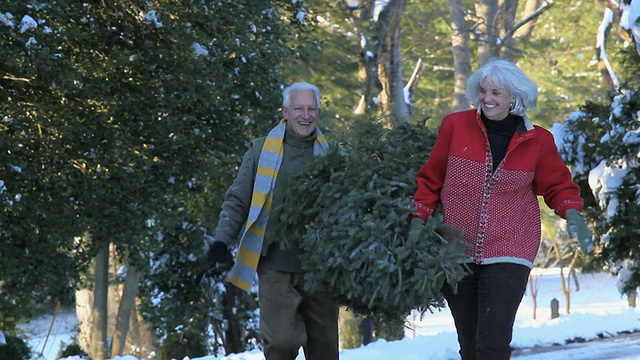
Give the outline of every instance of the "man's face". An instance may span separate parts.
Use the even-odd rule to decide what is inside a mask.
[[[290,95],[290,103],[288,108],[283,106],[282,111],[284,117],[287,121],[287,126],[297,137],[302,138],[310,136],[315,130],[317,123],[319,111],[314,92],[311,90],[294,90]]]

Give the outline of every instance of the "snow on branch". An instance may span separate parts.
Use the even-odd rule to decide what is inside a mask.
[[[424,66],[424,62],[419,58],[412,74],[410,78],[407,82],[404,88],[404,95],[405,101],[409,106],[411,111],[413,107],[412,96],[414,90],[419,80],[422,73]]]
[[[606,39],[609,32],[612,26],[614,19],[614,11],[607,7],[604,11],[603,19],[600,24],[598,28],[596,43],[596,49],[598,60],[602,62],[605,66],[610,78],[613,85],[616,89],[620,87],[620,81],[614,71],[608,59],[608,56],[606,50]]]

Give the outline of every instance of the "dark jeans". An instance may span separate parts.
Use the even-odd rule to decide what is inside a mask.
[[[527,266],[510,263],[501,263],[497,264],[483,265],[469,264],[471,272],[458,283],[456,294],[448,284],[443,287],[443,292],[454,319],[457,332],[461,358],[465,360],[506,360],[510,358],[513,323],[515,319],[516,313],[525,291],[530,270]]]

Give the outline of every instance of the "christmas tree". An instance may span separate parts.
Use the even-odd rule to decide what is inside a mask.
[[[416,221],[409,227],[413,206],[411,197],[415,190],[415,174],[427,159],[435,139],[435,134],[423,126],[403,124],[388,129],[381,123],[366,122],[357,125],[338,139],[334,139],[330,151],[311,165],[289,186],[280,223],[297,239],[301,239],[302,261],[305,270],[306,290],[331,296],[355,313],[388,321],[403,320],[412,309],[427,310],[444,306],[440,290],[445,281],[453,285],[465,274],[465,268],[460,261],[465,255],[466,246],[461,240],[461,234],[442,223],[442,216],[436,211],[426,222]]]

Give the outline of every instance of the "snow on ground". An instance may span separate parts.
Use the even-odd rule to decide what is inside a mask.
[[[619,333],[640,331],[640,310],[628,307],[626,298],[620,295],[616,288],[616,278],[606,273],[578,275],[580,290],[576,292],[575,283],[571,283],[570,314],[565,311],[566,302],[562,289],[559,269],[534,270],[533,275],[539,275],[539,286],[537,298],[537,319],[533,320],[533,300],[528,289],[519,309],[515,323],[512,345],[515,349],[513,357],[525,360],[552,360],[569,359],[592,360],[640,360],[640,333],[620,336]],[[381,340],[360,348],[342,350],[340,356],[341,360],[380,360],[401,359],[406,360],[421,359],[440,360],[459,359],[455,329],[448,309],[443,309],[432,314],[427,312],[422,318],[417,314],[408,317],[409,326],[404,340],[389,342]],[[30,344],[43,360],[55,360],[61,342],[70,343],[75,325],[74,313],[67,312],[58,317],[52,328],[51,336],[45,345],[44,339],[51,322],[51,317],[39,319],[29,324],[31,335]],[[265,360],[259,349],[254,351],[222,357],[211,356],[201,357],[196,360]],[[550,302],[555,297],[559,301],[560,317],[551,320]],[[139,360],[131,356],[122,356],[112,360]],[[296,360],[304,360],[302,351]]]

